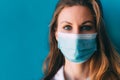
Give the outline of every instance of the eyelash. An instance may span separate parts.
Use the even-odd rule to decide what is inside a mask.
[[[88,31],[92,30],[92,26],[86,25],[84,25],[80,27],[80,31]]]
[[[63,27],[63,29],[68,31],[72,29],[73,28],[69,25],[67,25]]]
[[[92,30],[92,26],[86,25],[84,25],[80,27],[80,31],[88,31]],[[68,25],[67,25],[63,27],[63,29],[68,31],[72,30],[72,26]]]

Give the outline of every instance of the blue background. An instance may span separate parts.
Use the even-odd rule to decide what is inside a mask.
[[[41,0],[43,1],[37,0],[0,0],[0,80],[39,80],[42,76],[42,66],[43,62],[49,51],[48,40],[48,36],[49,30],[48,26],[50,21],[52,17],[53,12],[55,7],[55,5],[58,0]],[[105,16],[105,21],[107,26],[106,28],[110,38],[113,43],[118,51],[120,51],[120,21],[119,13],[120,15],[120,1],[118,0],[115,2],[112,0],[102,0]]]

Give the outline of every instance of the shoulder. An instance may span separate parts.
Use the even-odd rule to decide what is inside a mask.
[[[63,66],[62,66],[55,75],[51,80],[65,80],[64,77]]]

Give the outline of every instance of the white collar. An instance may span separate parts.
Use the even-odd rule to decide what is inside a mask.
[[[64,69],[63,71],[63,66],[62,66],[55,75],[51,80],[65,80],[64,77],[64,71],[63,73]]]
[[[63,66],[62,66],[55,75],[51,80],[65,80],[64,75],[64,70]],[[86,80],[90,80],[88,77]]]

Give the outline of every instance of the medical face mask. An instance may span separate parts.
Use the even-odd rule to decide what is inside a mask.
[[[96,41],[96,37],[97,33],[91,34],[76,34],[66,33],[58,32],[58,47],[61,51],[65,57],[67,59],[72,62],[79,63],[83,63],[85,62],[93,55],[97,48]]]

